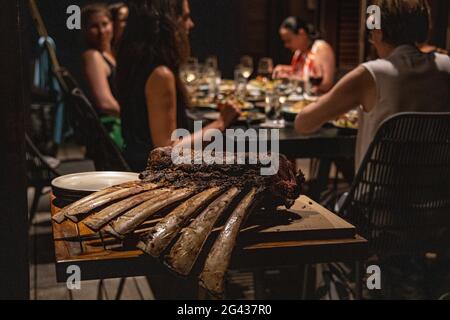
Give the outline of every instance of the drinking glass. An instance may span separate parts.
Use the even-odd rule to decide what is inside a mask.
[[[314,88],[318,88],[321,84],[323,81],[323,69],[322,65],[315,63],[313,63],[311,67],[309,69],[308,80],[309,84],[310,94],[315,95]]]
[[[247,92],[247,83],[248,78],[246,78],[245,73],[245,69],[241,66],[243,65],[237,65],[234,72],[235,90],[235,94],[237,98],[242,100],[246,98]]]
[[[242,56],[240,60],[240,65],[242,69],[242,73],[244,77],[248,80],[250,78],[253,73],[254,69],[253,62],[253,58],[249,56]]]
[[[258,65],[258,69],[257,71],[259,77],[260,75],[263,79],[267,80],[270,80],[272,76],[273,72],[273,60],[270,58],[261,58]]]
[[[283,118],[282,111],[283,104],[285,103],[287,98],[285,95],[281,95],[275,90],[267,90],[265,100],[266,107],[265,105],[265,110],[267,121],[264,126],[271,128],[280,128],[280,129],[285,127],[285,122]]]
[[[200,67],[198,63],[198,59],[193,57],[190,57],[184,65],[180,67],[180,79],[182,80],[186,87],[190,95],[192,96],[194,95],[196,90],[197,90],[196,85],[200,77]]]
[[[205,66],[207,69],[211,69],[218,70],[218,60],[217,56],[209,56],[205,61]]]

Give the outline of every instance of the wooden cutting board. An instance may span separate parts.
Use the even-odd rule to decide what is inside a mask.
[[[263,238],[265,240],[291,240],[295,241],[304,240],[314,240],[354,238],[356,235],[356,228],[346,221],[305,196],[299,198],[291,209],[280,208],[275,212],[268,213],[260,212],[254,215],[249,220],[247,225],[240,235],[246,241],[252,240],[259,241]]]

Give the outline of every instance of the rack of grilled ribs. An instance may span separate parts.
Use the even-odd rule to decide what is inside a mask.
[[[169,269],[182,276],[190,275],[211,233],[220,221],[225,222],[203,265],[203,269],[199,276],[200,285],[216,296],[221,296],[224,291],[224,280],[240,229],[252,211],[262,208],[270,209],[282,205],[289,208],[300,195],[304,177],[301,172],[295,172],[295,166],[285,157],[279,154],[279,170],[274,176],[261,176],[262,164],[248,164],[252,154],[243,155],[246,164],[221,164],[213,163],[200,152],[193,151],[188,159],[177,155],[173,157],[171,148],[159,148],[151,152],[146,170],[140,174],[140,180],[108,188],[92,194],[62,209],[53,219],[58,223],[68,219],[74,222],[81,222],[94,231],[103,230],[120,239],[132,234],[137,228],[150,218],[162,212],[168,212],[161,220],[143,235],[138,243],[138,248],[151,256],[162,260]],[[236,163],[238,154],[214,154],[215,159],[223,158],[223,163]]]

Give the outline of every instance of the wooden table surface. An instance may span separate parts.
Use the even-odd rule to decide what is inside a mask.
[[[129,238],[122,242],[117,240],[104,232],[94,233],[81,222],[77,224],[67,220],[61,224],[53,223],[53,233],[56,261],[57,281],[65,282],[69,274],[65,273],[69,265],[76,265],[80,267],[82,280],[89,280],[149,275],[167,272],[165,266],[159,261],[144,254],[139,250],[134,249],[140,233],[145,232],[148,227],[155,224],[157,220],[148,221]],[[302,240],[291,240],[309,232],[292,234],[287,238],[273,237],[268,234],[254,238],[245,236],[240,237],[232,258],[231,269],[247,269],[262,268],[342,261],[354,262],[364,260],[367,255],[367,241],[358,235],[348,238],[333,239],[324,235],[323,240],[308,240],[308,236]],[[305,196],[300,199],[326,215],[325,220],[328,225],[339,224],[342,220]],[[53,215],[60,211],[52,197],[52,204],[51,211]],[[241,234],[253,232],[252,230],[243,230]],[[307,223],[300,222],[304,224],[299,228],[307,228]]]

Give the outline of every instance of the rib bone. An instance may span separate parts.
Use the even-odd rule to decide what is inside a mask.
[[[222,189],[220,188],[211,188],[193,197],[179,206],[163,219],[146,234],[138,244],[138,248],[150,255],[156,258],[160,256],[163,251],[168,247],[171,242],[179,233],[192,216],[211,202]]]
[[[199,278],[200,280],[200,285],[203,287],[215,296],[222,296],[224,292],[224,280],[226,272],[229,266],[232,254],[240,229],[248,214],[257,196],[257,189],[252,189],[238,205],[228,220],[223,230],[215,242],[212,249],[209,254],[205,263],[204,268]]]
[[[220,216],[226,211],[235,197],[239,194],[240,190],[237,188],[230,188],[227,192],[212,203],[187,227],[182,232],[181,236],[171,249],[169,254],[165,258],[166,264],[174,271],[182,275],[187,276],[191,271],[200,253],[203,246]]]
[[[134,182],[129,182],[119,185],[110,187],[91,194],[69,205],[62,209],[62,210],[52,217],[53,220],[59,224],[63,222],[66,218],[66,214],[74,210],[79,206],[83,205],[89,202],[102,196],[107,195],[113,192],[118,190],[132,187],[138,185],[141,181],[132,181]]]
[[[144,185],[139,185],[126,189],[121,189],[94,199],[79,206],[74,208],[65,214],[66,217],[74,222],[78,222],[80,220],[80,216],[109,203],[126,198],[133,195],[152,190],[158,188],[158,185],[154,184],[142,184]]]
[[[110,222],[128,210],[136,206],[141,204],[146,201],[158,195],[158,190],[154,190],[146,192],[131,197],[114,204],[91,216],[82,222],[87,226],[94,231],[98,231]]]
[[[129,211],[110,224],[105,230],[118,238],[122,238],[133,231],[150,217],[165,208],[173,204],[186,198],[194,193],[194,189],[187,188],[185,189],[179,189],[175,190],[167,189],[156,190],[162,192],[156,196],[135,208]]]

